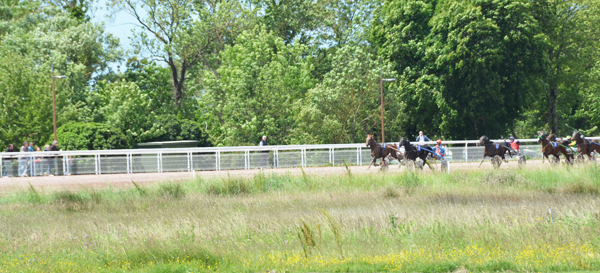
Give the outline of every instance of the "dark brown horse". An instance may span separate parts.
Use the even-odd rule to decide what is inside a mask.
[[[574,160],[574,156],[567,148],[570,142],[566,140],[561,143],[559,143],[557,139],[555,134],[551,134],[545,139],[548,140],[547,146],[551,147],[552,149],[551,153],[555,158],[559,158],[558,154],[559,152],[563,154],[565,156],[567,163],[572,165]],[[542,137],[543,139],[543,135],[542,133]],[[545,152],[544,148],[543,151]]]
[[[591,150],[599,154],[600,154],[600,142],[599,144],[598,140],[595,140],[591,141]]]
[[[414,162],[418,158],[420,158],[423,162],[423,163],[428,165],[430,169],[434,170],[433,169],[430,163],[426,160],[428,155],[430,152],[424,149],[420,149],[410,144],[410,142],[407,138],[403,137],[400,138],[399,145],[403,147],[404,147],[405,151],[403,157],[408,160],[410,160]]]
[[[586,139],[584,139],[579,131],[574,131],[573,135],[572,136],[572,140],[576,142],[577,149],[579,153],[578,158],[579,159],[584,160],[583,155],[587,155],[589,160],[593,160],[592,157],[591,153],[593,152],[592,147],[594,144]]]
[[[382,161],[382,168],[384,165],[385,159],[388,155],[395,158],[399,160],[397,153],[398,153],[398,149],[393,145],[388,144],[384,149],[380,144],[376,142],[373,136],[369,134],[366,139],[366,146],[370,147],[371,151],[371,155],[373,158],[368,168],[368,169],[373,165],[378,166],[375,161],[380,157]]]
[[[484,134],[480,139],[478,146],[484,146],[484,154],[481,162],[479,166],[480,167],[486,157],[492,157],[493,159],[499,156],[504,162],[508,163],[505,158],[505,155],[507,152],[512,159],[512,154],[510,149],[505,142],[495,143],[489,140],[489,138]],[[499,167],[500,162],[496,162],[495,166]]]

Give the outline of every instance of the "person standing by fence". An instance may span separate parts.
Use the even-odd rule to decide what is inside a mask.
[[[263,168],[267,168],[268,164],[269,151],[267,150],[260,152],[262,153],[261,158],[261,165]],[[259,146],[268,146],[267,138],[266,135],[263,135],[261,142],[260,140]]]
[[[34,157],[28,157],[28,176],[33,176],[34,174]],[[34,152],[35,150],[33,144],[33,142],[29,142],[28,145],[28,152]]]
[[[25,156],[21,155],[18,159],[19,163],[19,167],[18,176],[21,177],[27,177],[28,165],[27,167],[28,163],[27,160],[29,159]],[[23,141],[23,145],[20,149],[20,152],[23,153],[27,153],[28,151],[28,143],[26,140],[24,143]]]
[[[2,177],[7,178],[10,173],[11,164],[13,160],[14,159],[8,158],[3,158],[5,169],[2,175]],[[7,153],[11,153],[15,152],[14,145],[10,143],[5,151]],[[12,157],[11,155],[10,157]]]
[[[40,156],[34,156],[34,162],[35,168],[34,168],[36,175],[43,175],[42,162],[42,157]],[[41,151],[39,147],[36,147],[35,150],[36,152],[40,152]]]
[[[55,176],[51,173],[52,171],[52,169],[54,169],[54,173],[58,173],[58,171],[56,167],[56,155],[53,155],[48,157],[48,164],[49,162],[48,168],[50,172],[49,176]],[[58,146],[57,148],[58,143],[57,141],[53,141],[52,144],[49,149],[50,152],[57,151],[55,152],[59,151]]]
[[[423,134],[423,131],[419,131],[419,135],[416,139],[416,143],[420,146],[422,147],[426,147],[430,149],[432,148],[428,145],[424,143],[427,142],[431,141],[427,136]]]
[[[52,172],[51,171],[49,167],[49,158],[47,157],[42,157],[42,161],[43,175],[47,176],[48,175]],[[50,145],[45,145],[44,148],[43,152],[48,152],[50,148]]]

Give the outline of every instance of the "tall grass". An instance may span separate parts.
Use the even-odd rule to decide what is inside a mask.
[[[92,272],[96,271],[181,272],[220,271],[224,272],[293,271],[396,271],[445,272],[463,269],[471,271],[563,271],[600,269],[600,219],[598,200],[600,193],[600,170],[595,166],[530,171],[526,170],[470,171],[440,174],[405,173],[392,170],[384,174],[345,173],[341,175],[320,176],[259,173],[251,178],[231,176],[223,179],[203,179],[147,185],[132,183],[132,188],[86,189],[75,191],[39,189],[32,186],[4,197],[0,207],[0,272]]]

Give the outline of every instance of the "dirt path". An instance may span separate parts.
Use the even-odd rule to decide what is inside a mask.
[[[174,172],[170,173],[146,173],[124,174],[85,175],[69,176],[39,177],[17,178],[4,178],[0,179],[0,192],[4,193],[13,191],[23,189],[31,185],[37,188],[66,188],[70,189],[93,188],[120,187],[131,187],[133,181],[139,184],[143,184],[170,181],[182,181],[192,179],[194,174],[190,172]],[[259,169],[251,170],[207,171],[195,172],[196,177],[201,177],[207,179],[213,178],[238,177],[252,177],[261,171]],[[304,169],[308,175],[334,175],[346,173],[345,167],[313,167]],[[478,169],[479,162],[463,163],[450,163],[450,173],[470,170],[474,170]],[[301,170],[298,168],[290,168],[288,169],[268,169],[264,171],[266,175],[273,174],[280,174],[301,175]],[[372,167],[368,170],[366,166],[352,166],[350,168],[352,173],[356,174],[363,173],[379,173],[379,167]],[[527,162],[527,169],[551,168],[551,165],[538,160]],[[503,163],[501,169],[511,169],[518,168],[517,161],[511,161],[507,164]],[[397,165],[390,165],[389,173],[402,172],[406,171],[404,167],[399,169]],[[489,160],[482,164],[480,170],[491,170],[492,166]],[[435,169],[439,171],[441,165],[437,164]],[[431,172],[426,166],[424,172],[429,173]]]

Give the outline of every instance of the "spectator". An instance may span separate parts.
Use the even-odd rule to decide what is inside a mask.
[[[437,143],[435,149],[435,153],[440,156],[443,157],[445,156],[445,148],[442,144],[441,138],[436,141]]]
[[[515,138],[511,136],[509,139],[510,139],[510,145],[511,149],[515,150],[515,151],[519,152],[519,148],[520,142],[515,140]]]
[[[49,157],[42,157],[42,167],[44,171],[43,175],[48,176],[46,175],[50,175],[51,171],[51,170],[49,167]],[[48,152],[50,149],[50,145],[45,145],[44,148],[43,152]]]
[[[261,165],[264,169],[265,168],[269,165],[268,164],[269,151],[265,150],[263,152],[262,150],[261,161]],[[268,146],[267,139],[266,135],[263,135],[262,139],[259,144],[259,146]]]
[[[28,174],[29,176],[33,176],[35,170],[34,169],[34,158],[32,157],[28,157]],[[33,144],[33,142],[29,142],[28,145],[28,152],[34,152],[35,150]]]
[[[432,148],[430,146],[425,144],[425,142],[427,142],[431,141],[428,137],[423,134],[423,131],[419,131],[419,135],[416,140],[419,146],[424,147],[426,147],[430,149]]]
[[[11,159],[9,159],[13,156],[9,156],[11,157],[9,158],[3,158],[5,169],[2,175],[2,177],[7,178],[10,172],[9,169],[10,171],[11,164],[13,160]],[[5,151],[7,153],[11,153],[15,152],[14,145],[10,143]]]
[[[50,171],[51,172],[53,168],[54,169],[54,173],[57,173],[56,162],[56,155],[52,155],[54,156],[49,156],[48,159],[49,164],[48,168]],[[49,151],[59,151],[58,146],[57,148],[58,143],[57,141],[53,141],[52,144],[52,146],[50,146]],[[50,173],[49,176],[55,176],[51,173]]]
[[[428,137],[423,134],[423,131],[419,131],[419,135],[416,140],[416,142],[420,145],[425,145],[425,142],[431,141]]]
[[[19,169],[18,176],[23,177],[27,177],[27,170],[28,172],[27,164],[28,164],[26,156],[20,156],[18,160],[19,160]],[[23,153],[27,153],[28,151],[28,143],[26,140],[24,143],[23,141],[23,145],[20,149],[20,152]]]
[[[34,168],[36,175],[43,175],[42,164],[42,157],[38,155],[34,157]],[[36,147],[35,150],[36,152],[40,152],[41,151],[39,147]]]

